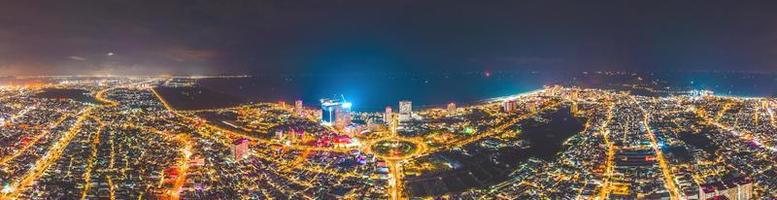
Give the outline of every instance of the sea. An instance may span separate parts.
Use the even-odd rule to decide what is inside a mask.
[[[541,75],[531,74],[499,75],[463,74],[442,74],[438,75],[320,75],[275,77],[271,76],[257,76],[248,78],[210,79],[198,80],[199,85],[209,89],[257,102],[263,101],[268,102],[284,101],[290,104],[299,99],[307,106],[318,106],[321,98],[345,99],[353,104],[352,111],[371,112],[382,111],[387,105],[397,109],[399,101],[405,100],[412,101],[414,109],[427,107],[442,106],[452,103],[459,105],[464,105],[478,102],[489,98],[512,95],[542,88],[546,84],[551,83],[552,79],[540,80]]]
[[[476,103],[487,99],[523,93],[543,88],[543,86],[556,84],[568,86],[620,90],[636,90],[632,87],[624,86],[637,85],[667,91],[710,90],[718,95],[752,97],[777,97],[777,75],[770,74],[716,72],[631,73],[603,72],[534,72],[482,72],[460,73],[398,74],[329,74],[307,75],[258,75],[242,78],[208,78],[198,80],[198,86],[217,93],[224,97],[238,98],[247,102],[274,102],[283,101],[290,104],[299,99],[307,106],[315,107],[319,105],[319,100],[323,98],[344,99],[352,103],[354,111],[367,112],[378,112],[389,106],[396,110],[400,100],[412,100],[414,109],[443,106],[449,103],[464,105]],[[654,93],[642,91],[634,91],[635,95],[662,96],[672,93]],[[199,102],[207,104],[207,100]]]

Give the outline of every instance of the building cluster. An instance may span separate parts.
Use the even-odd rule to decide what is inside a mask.
[[[445,196],[466,199],[767,199],[777,198],[777,147],[775,115],[777,99],[724,97],[698,92],[688,95],[657,97],[636,95],[608,90],[571,88],[555,86],[521,95],[465,106],[452,103],[436,108],[414,110],[412,101],[400,101],[395,110],[388,106],[382,113],[353,112],[351,103],[342,99],[322,99],[319,106],[306,107],[300,99],[289,106],[284,103],[258,103],[234,107],[197,110],[174,110],[154,87],[189,87],[197,82],[188,78],[113,78],[102,80],[56,80],[46,87],[83,91],[96,100],[38,95],[46,91],[39,87],[0,88],[0,199],[307,199],[377,199]]]

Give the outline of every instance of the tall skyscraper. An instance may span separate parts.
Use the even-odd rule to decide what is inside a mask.
[[[383,117],[386,124],[390,124],[391,123],[393,111],[391,107],[390,106],[386,106],[385,108],[385,112]]]
[[[301,100],[296,100],[295,103],[295,112],[300,116],[302,116],[304,114],[303,101]]]
[[[323,124],[327,125],[331,125],[335,122],[337,115],[336,116],[336,111],[341,105],[340,101],[336,101],[331,99],[321,99],[322,112],[322,116],[321,120]]]
[[[505,112],[509,112],[507,113],[515,112],[516,108],[516,101],[514,100],[506,100],[508,101],[504,101],[502,106],[503,106],[504,113]]]
[[[346,101],[345,99],[339,100],[325,99],[321,99],[322,113],[322,119],[321,117],[322,124],[327,125],[334,126],[341,129],[350,124],[351,122],[351,103]]]
[[[400,101],[399,103],[400,113],[405,113],[405,114],[413,112],[412,111],[412,103],[413,102],[409,101],[404,100],[406,101]]]
[[[339,108],[335,110],[336,119],[335,122],[335,127],[338,129],[343,129],[347,126],[351,124],[352,120],[351,111],[351,103],[344,100],[343,101],[343,102]]]
[[[412,117],[412,102],[410,101],[404,100],[406,101],[400,101],[399,104],[399,120],[400,122],[404,122],[409,121]]]
[[[452,102],[447,105],[447,110],[448,114],[452,114],[456,112],[456,104]]]
[[[233,147],[232,145],[231,153],[233,157],[236,161],[238,161],[246,157],[247,157],[248,151],[248,139],[244,138],[242,138],[233,142]]]

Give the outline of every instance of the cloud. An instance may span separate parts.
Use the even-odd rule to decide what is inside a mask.
[[[236,0],[241,3],[228,4],[205,1],[161,1],[155,0],[119,1],[90,0],[90,4],[65,1],[12,1],[0,6],[0,63],[5,69],[1,73],[17,72],[26,73],[90,73],[97,69],[125,67],[168,72],[212,71],[216,73],[272,73],[328,71],[332,64],[368,62],[365,67],[352,67],[352,70],[423,71],[455,70],[466,71],[478,67],[487,67],[494,70],[507,69],[589,68],[597,69],[601,66],[618,66],[613,68],[656,70],[692,66],[697,69],[766,70],[775,72],[775,42],[777,13],[773,6],[737,3],[711,4],[700,10],[697,4],[686,2],[669,3],[599,4],[583,3],[561,6],[556,2],[539,1],[528,6],[522,1],[487,4],[402,1],[387,3],[364,1],[339,3]]]
[[[69,58],[73,60],[82,61],[86,61],[87,59],[83,57],[75,56],[70,56]]]

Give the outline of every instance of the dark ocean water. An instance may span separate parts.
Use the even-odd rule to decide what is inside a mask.
[[[744,96],[745,97],[777,97],[777,75],[773,74],[734,73],[665,73],[655,76],[667,81],[670,85],[678,87],[686,87],[692,89],[702,89],[714,91],[716,95]]]
[[[295,99],[302,99],[306,106],[318,106],[320,98],[344,98],[353,103],[353,111],[381,111],[387,106],[391,106],[396,110],[400,100],[412,100],[414,108],[445,105],[451,102],[461,105],[496,97],[505,96],[540,89],[545,84],[551,83],[552,79],[543,79],[542,75],[535,74],[487,76],[479,74],[463,75],[405,76],[353,75],[327,76],[266,77],[258,77],[235,79],[205,79],[199,81],[200,85],[209,89],[244,98],[254,101],[285,101],[292,104]]]
[[[590,88],[601,88],[621,90],[622,84],[638,84],[651,87],[674,90],[706,89],[722,95],[761,97],[766,96],[777,96],[777,76],[770,74],[722,73],[676,73],[614,74],[582,73],[523,72],[519,73],[495,73],[487,75],[483,73],[433,74],[416,75],[404,74],[392,74],[374,75],[356,74],[280,76],[256,76],[248,78],[215,79],[203,79],[198,82],[204,88],[252,102],[263,101],[275,102],[284,101],[290,104],[297,99],[303,99],[305,106],[318,106],[320,98],[344,97],[352,103],[354,111],[381,111],[386,106],[392,106],[396,111],[399,100],[412,100],[414,108],[430,106],[441,106],[451,102],[461,105],[472,103],[491,98],[511,95],[539,89],[544,85],[555,84],[572,85]],[[643,92],[634,92],[641,95],[650,95]]]

